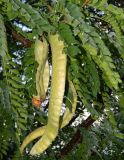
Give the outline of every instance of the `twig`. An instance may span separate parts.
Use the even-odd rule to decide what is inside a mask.
[[[8,33],[9,32],[12,36],[13,38],[22,43],[22,46],[27,48],[30,47],[31,47],[32,43],[31,41],[27,39],[23,36],[15,31],[13,28],[8,25],[6,25],[6,29]]]
[[[63,148],[58,156],[61,158],[68,154],[73,148],[76,144],[80,143],[83,139],[82,135],[80,131],[80,130],[79,128],[67,145]],[[92,116],[90,116],[80,125],[86,129],[89,129],[95,121],[95,120],[90,117]]]

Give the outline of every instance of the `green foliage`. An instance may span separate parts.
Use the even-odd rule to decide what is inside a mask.
[[[24,23],[32,29],[34,30],[32,31],[36,34],[42,35],[43,31],[49,32],[54,29],[49,23],[47,19],[43,18],[39,12],[29,5],[27,4],[22,3],[18,0],[11,0],[11,1],[7,3],[7,15],[8,15],[10,20],[13,20],[15,18],[20,18],[23,23]]]
[[[110,124],[108,120],[104,117],[104,121],[102,120],[101,119],[101,124],[96,124],[96,127],[92,129],[92,130],[94,134],[97,138],[98,142],[98,146],[97,144],[96,149],[98,150],[102,157],[102,159],[108,160],[108,159],[112,160],[113,159],[117,159],[122,160],[123,158],[123,152],[120,151],[123,150],[124,146],[123,145],[123,141],[122,141],[118,138],[113,136],[113,128]],[[90,159],[94,158],[99,159],[94,153],[93,155],[95,156],[92,156],[88,159]]]
[[[104,12],[104,13],[102,17],[100,19],[107,23],[107,25],[112,27],[112,28],[115,32],[116,33],[114,38],[117,44],[115,45],[119,44],[118,45],[117,47],[119,51],[122,58],[124,58],[124,52],[123,54],[124,45],[123,47],[124,39],[123,33],[124,29],[124,23],[123,25],[124,17],[124,11],[123,9],[118,7],[111,4],[109,4],[108,5],[107,0],[104,0],[100,1],[90,1],[91,3],[90,5],[93,7],[98,8],[96,9],[103,10]]]
[[[30,98],[32,98],[32,95],[35,94],[36,91],[35,86],[35,75],[37,67],[37,65],[34,58],[34,51],[33,53],[34,48],[33,45],[32,47],[26,50],[26,54],[24,55],[23,59],[22,63],[23,61],[24,70],[24,74],[23,72],[24,76],[24,80],[26,84],[28,93]]]
[[[98,143],[96,138],[95,135],[92,134],[94,133],[88,132],[85,130],[80,131],[82,132],[84,140],[82,143],[80,143],[75,154],[76,157],[74,158],[78,157],[79,159],[86,160],[84,159],[88,160],[90,155],[91,155],[91,151],[94,150],[95,152],[94,146],[97,146],[97,142]],[[99,159],[102,159],[100,155]],[[91,144],[91,140],[92,138],[92,142]]]
[[[3,61],[3,69],[5,73],[4,76],[5,76],[5,80],[8,86],[8,88],[10,99],[11,106],[14,114],[15,121],[16,135],[19,141],[20,138],[19,138],[22,132],[22,130],[26,130],[25,125],[27,121],[27,115],[28,117],[27,109],[26,111],[27,105],[25,99],[23,89],[24,91],[24,86],[22,82],[21,77],[19,74],[19,71],[17,69],[17,64],[11,60],[11,59],[7,54],[6,60]]]
[[[116,125],[116,121],[114,117],[113,113],[110,109],[110,103],[109,96],[107,94],[103,94],[103,100],[105,107],[106,113],[112,125],[112,126],[116,127],[117,123]]]
[[[112,160],[116,159],[121,160],[123,159],[123,149],[124,127],[123,125],[124,121],[123,117],[124,113],[124,38],[123,34],[124,30],[124,11],[122,7],[113,6],[110,1],[104,0],[90,0],[86,6],[83,5],[86,0],[58,0],[53,2],[43,0],[38,2],[31,0],[32,1],[10,0],[1,0],[0,3],[0,58],[0,122],[0,159],[5,159],[7,154],[8,158],[13,157],[13,159],[35,159],[27,155],[25,156],[21,156],[18,148],[16,152],[15,146],[19,146],[22,137],[24,137],[32,130],[41,124],[45,124],[47,117],[47,110],[40,110],[34,109],[31,103],[32,95],[36,93],[35,84],[35,76],[37,65],[34,59],[34,49],[33,44],[36,37],[40,38],[43,34],[46,38],[51,33],[58,32],[65,43],[65,49],[68,59],[68,65],[67,65],[70,77],[74,84],[78,95],[78,101],[81,105],[78,104],[76,114],[77,117],[84,113],[84,107],[94,119],[98,119],[97,123],[93,126],[91,130],[80,129],[82,134],[83,140],[79,145],[75,146],[73,151],[67,156],[62,159],[80,159],[96,159]],[[62,147],[57,148],[58,141],[67,143],[75,131],[76,127],[69,126],[61,131],[60,135],[51,148],[47,150],[45,154],[36,158],[45,160],[56,159],[52,151],[58,152]],[[13,29],[17,31],[17,35],[20,33],[25,38],[31,40],[32,46],[28,48],[24,48],[20,43],[20,40],[16,37],[15,42],[12,37],[13,33],[6,26],[10,24],[13,28]],[[70,106],[70,102],[67,98],[65,102],[66,106]],[[71,92],[67,97],[71,99]],[[11,150],[13,155],[10,155]],[[51,51],[49,55],[51,56]]]
[[[8,91],[8,90],[5,83],[1,81],[0,82],[0,159],[2,159],[5,154],[6,156],[8,149],[9,151],[9,143],[12,138],[13,138],[14,134],[14,129],[13,131],[14,124],[12,120],[12,116],[11,111],[12,113],[11,107]]]
[[[0,49],[1,51],[2,63],[3,71],[4,81],[6,82],[8,91],[8,97],[11,98],[7,101],[7,105],[11,107],[14,114],[14,118],[16,131],[16,135],[19,141],[20,138],[19,138],[22,132],[22,130],[26,130],[25,125],[27,121],[27,113],[26,106],[27,108],[26,102],[24,98],[24,93],[20,90],[23,90],[24,86],[21,79],[22,78],[19,73],[18,68],[18,67],[17,63],[13,60],[12,59],[8,53],[7,47],[6,34],[5,30],[4,23],[2,23],[2,18],[1,21],[1,28],[3,32],[1,34],[1,42],[0,40],[1,45]],[[3,102],[4,104],[4,99]]]
[[[77,16],[69,15],[70,18],[71,16],[71,22],[68,18],[70,25],[72,22],[73,27],[79,26],[78,32],[77,32],[80,39],[81,39],[84,49],[91,55],[93,59],[99,67],[103,72],[103,78],[107,80],[105,81],[110,88],[114,87],[112,88],[118,89],[118,83],[122,82],[121,81],[119,76],[117,72],[114,71],[115,67],[113,63],[113,61],[111,57],[111,54],[108,48],[107,48],[102,40],[102,37],[100,37],[96,30],[91,26],[86,23],[86,22],[79,18],[77,19],[75,18],[80,17],[81,11],[79,15],[79,13],[77,13]],[[70,4],[69,7],[69,11],[71,15],[70,9],[71,10]],[[72,6],[74,12],[74,3]],[[77,8],[76,5],[75,8]],[[83,13],[82,16],[83,18]],[[76,26],[75,25],[76,22]],[[113,76],[113,80],[112,78]],[[78,10],[79,12],[79,9]]]
[[[0,56],[5,57],[6,54],[8,49],[7,48],[6,35],[5,33],[6,31],[4,24],[3,18],[0,14]]]

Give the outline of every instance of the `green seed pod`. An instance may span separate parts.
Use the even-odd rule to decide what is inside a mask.
[[[50,75],[49,77],[50,73],[48,61],[46,61],[44,72],[43,74],[43,84],[45,92],[46,93],[48,88],[49,82]],[[40,85],[42,82],[42,81],[40,81]]]
[[[75,112],[77,104],[77,94],[74,86],[72,82],[69,80],[69,85],[73,95],[72,94],[73,98],[71,109],[70,108],[66,108],[66,110],[62,119],[62,122],[60,127],[62,128],[68,124],[72,118]]]
[[[38,63],[39,65],[37,69],[36,78],[36,84],[37,96],[33,96],[34,98],[38,100],[45,99],[46,95],[46,94],[43,82],[43,74],[45,73],[44,71],[46,63],[48,56],[48,45],[46,40],[43,36],[43,42],[39,40],[36,40],[35,45],[34,51],[35,55],[35,59]],[[47,81],[48,83],[48,80]]]
[[[45,128],[46,127],[40,127],[38,128],[29,134],[24,140],[20,148],[20,152],[23,153],[24,148],[33,140],[41,136],[42,135],[43,135]]]
[[[52,52],[52,74],[51,91],[50,100],[48,114],[48,122],[46,126],[45,131],[42,138],[34,145],[30,152],[31,155],[34,155],[39,154],[46,150],[52,142],[56,137],[58,133],[59,127],[59,125],[60,113],[63,100],[65,86],[66,72],[66,56],[63,52],[64,46],[64,42],[60,40],[59,39],[59,35],[57,34],[55,35],[51,35],[49,36],[49,40]]]
[[[68,124],[72,118],[75,112],[77,103],[77,96],[76,91],[72,82],[69,80],[69,86],[72,92],[73,96],[73,100],[71,108],[71,110],[68,108],[67,108],[61,121],[60,129],[61,128],[62,128]],[[40,127],[29,134],[24,140],[20,148],[21,153],[22,153],[25,147],[35,139],[42,136],[44,134],[45,128],[46,126],[42,127]]]

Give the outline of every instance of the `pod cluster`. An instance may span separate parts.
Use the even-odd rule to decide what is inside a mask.
[[[65,46],[64,47],[64,43],[60,38],[58,34],[53,34],[55,35],[49,35],[49,44],[43,36],[43,41],[37,40],[36,39],[34,53],[35,51],[35,59],[38,63],[39,64],[37,69],[36,76],[36,85],[37,95],[33,95],[33,97],[32,101],[35,106],[38,107],[40,106],[42,101],[45,99],[48,86],[49,82],[49,74],[48,53],[48,49],[50,44],[50,46],[52,54],[52,73],[51,88],[49,105],[48,110],[48,121],[46,126],[41,126],[43,127],[38,128],[29,134],[24,140],[20,148],[21,153],[23,153],[25,147],[36,138],[41,137],[38,141],[38,142],[35,143],[30,152],[31,155],[37,155],[42,153],[52,144],[53,140],[57,137],[59,129],[62,128],[67,125],[75,113],[77,100],[77,96],[75,88],[72,82],[69,77],[69,74],[66,73],[67,69],[67,57],[63,50]],[[72,99],[70,99],[71,103],[71,109],[67,107],[63,117],[60,116],[60,114],[64,96],[66,79],[68,80],[69,86],[69,88],[72,94]],[[68,75],[67,79],[66,76],[66,75]]]

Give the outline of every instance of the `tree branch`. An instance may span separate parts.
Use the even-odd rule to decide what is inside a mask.
[[[76,144],[80,143],[83,139],[82,135],[80,131],[80,129],[77,130],[77,131],[69,142],[61,151],[59,155],[60,159],[61,158],[69,153],[73,148]],[[86,129],[89,129],[95,121],[95,120],[90,117],[92,116],[90,116],[80,125]]]
[[[23,36],[15,31],[13,28],[8,25],[6,25],[6,29],[8,33],[9,32],[12,36],[13,38],[22,43],[22,46],[27,48],[30,47],[31,47],[32,43],[31,41],[27,39]]]

